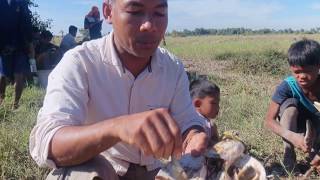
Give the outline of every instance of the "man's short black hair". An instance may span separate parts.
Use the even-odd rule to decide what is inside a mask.
[[[216,84],[204,79],[197,79],[199,80],[195,80],[190,83],[190,89],[189,87],[191,97],[192,99],[196,98],[200,98],[201,99],[207,97],[205,96],[210,96],[212,97],[217,95],[220,94],[220,89]]]
[[[41,32],[40,37],[43,39],[52,39],[53,38],[53,34],[49,31],[47,30],[45,30]]]
[[[78,28],[75,26],[71,25],[70,27],[69,25],[69,33],[76,33]]]
[[[288,61],[290,66],[304,66],[311,65],[311,66],[320,64],[320,45],[317,41],[308,39],[304,39],[297,42],[293,43],[290,47],[288,51]]]

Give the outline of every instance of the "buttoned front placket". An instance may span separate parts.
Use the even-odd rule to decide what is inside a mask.
[[[140,91],[142,91],[146,88],[147,88],[145,83],[147,78],[148,78],[151,76],[152,76],[151,64],[146,68],[145,68],[143,72],[141,72],[136,78],[132,75],[133,74],[126,69],[125,68],[125,73],[127,77],[130,82],[129,101],[128,110],[128,114],[131,114],[138,113],[141,111],[139,105],[140,104],[141,104],[140,99],[138,99]],[[139,149],[140,163],[138,164],[143,165],[151,164],[150,163],[151,160],[153,164],[154,157],[153,159],[151,156],[147,157],[146,158],[140,150]]]

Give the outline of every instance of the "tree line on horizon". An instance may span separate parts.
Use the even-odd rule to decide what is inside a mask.
[[[281,29],[277,30],[268,28],[258,29],[256,30],[248,28],[226,28],[220,29],[208,28],[210,29],[202,28],[197,28],[193,30],[191,30],[185,29],[181,31],[175,30],[172,31],[167,33],[168,36],[182,37],[189,36],[213,35],[253,35],[274,34],[315,34],[320,33],[320,27],[315,27],[317,28],[312,28],[307,30],[305,29],[291,29],[293,28]]]

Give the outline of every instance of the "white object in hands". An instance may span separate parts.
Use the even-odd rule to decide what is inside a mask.
[[[36,73],[37,72],[36,61],[34,58],[30,58],[29,60],[30,68],[31,73]]]
[[[156,179],[161,180],[221,180],[266,180],[266,173],[264,168],[262,164],[257,160],[249,155],[245,154],[245,145],[240,141],[235,139],[231,139],[227,137],[219,142],[213,146],[208,148],[206,153],[202,156],[198,157],[193,157],[189,154],[183,155],[180,160],[171,159],[171,161],[163,162],[164,165],[156,177]]]
[[[37,74],[37,70],[36,61],[34,58],[30,58],[29,61],[31,74],[32,74],[34,84],[38,85],[37,84],[39,83],[39,79]]]
[[[314,105],[316,109],[320,112],[320,103],[315,101],[314,100]]]

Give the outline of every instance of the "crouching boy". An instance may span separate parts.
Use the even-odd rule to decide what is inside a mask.
[[[293,170],[296,160],[296,154],[294,148],[297,148],[310,155],[311,149],[315,148],[313,143],[320,129],[319,112],[313,103],[320,101],[320,81],[319,77],[320,59],[320,47],[319,43],[313,40],[304,39],[304,40],[299,41],[292,44],[288,51],[288,61],[292,76],[287,77],[277,88],[273,95],[265,120],[265,126],[273,132],[283,138],[284,144],[284,153],[283,162],[287,170]],[[307,120],[311,122],[312,126],[309,132],[313,132],[306,137],[306,124]],[[309,135],[314,134],[313,137]]]

